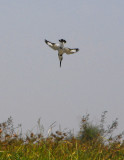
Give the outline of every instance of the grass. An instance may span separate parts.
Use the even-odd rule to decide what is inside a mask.
[[[74,138],[70,140],[63,140],[58,142],[54,142],[51,138],[46,138],[48,139],[40,140],[38,143],[34,144],[31,142],[30,142],[27,144],[23,144],[22,141],[18,140],[13,141],[11,144],[8,143],[0,145],[0,159],[7,160],[43,160],[84,160],[110,160],[123,160],[124,158],[124,146],[117,143],[114,144],[104,145],[92,143],[93,144],[84,143],[80,143],[80,141]]]
[[[93,126],[89,125],[88,116],[83,117],[81,123],[81,128],[77,137],[71,134],[60,131],[56,131],[55,133],[51,133],[51,134],[45,138],[41,132],[41,127],[40,129],[40,133],[35,134],[32,132],[24,137],[26,138],[23,137],[21,132],[17,134],[15,131],[16,129],[19,130],[20,125],[15,129],[13,125],[13,122],[11,117],[5,122],[0,124],[0,160],[124,160],[124,143],[122,138],[122,134],[120,134],[114,137],[108,137],[107,139],[103,133],[110,133],[110,128],[113,133],[113,128],[110,127],[114,127],[116,128],[113,124],[113,123],[117,125],[118,124],[114,122],[109,126],[108,130],[103,129],[103,119],[102,122],[102,133],[100,127]],[[88,126],[90,126],[90,134],[88,138],[88,135]],[[95,132],[91,132],[91,127],[94,130],[95,127]],[[94,135],[96,133],[98,136]],[[82,134],[86,135],[84,136],[84,138]],[[97,132],[96,128],[98,128]],[[92,137],[91,133],[93,133]]]

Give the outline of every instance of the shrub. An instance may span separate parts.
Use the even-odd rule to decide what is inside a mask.
[[[117,118],[113,121],[111,125],[105,126],[105,122],[107,111],[104,111],[101,116],[101,119],[99,124],[93,124],[93,123],[89,121],[89,114],[86,114],[86,115],[82,117],[80,126],[80,130],[78,134],[78,138],[82,141],[80,142],[86,142],[86,141],[88,142],[93,141],[101,143],[104,143],[113,141],[117,140],[115,141],[120,141],[122,138],[124,134],[123,131],[121,134],[114,136],[113,137],[113,132],[114,132],[118,125],[118,120]]]

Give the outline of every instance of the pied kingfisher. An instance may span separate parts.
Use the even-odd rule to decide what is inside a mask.
[[[58,51],[58,57],[60,62],[60,66],[61,68],[61,63],[63,59],[63,54],[66,53],[67,55],[75,53],[79,51],[79,49],[77,48],[72,49],[64,47],[64,44],[67,42],[63,39],[60,39],[59,41],[60,43],[59,44],[53,43],[49,41],[45,40],[46,44],[53,49]]]

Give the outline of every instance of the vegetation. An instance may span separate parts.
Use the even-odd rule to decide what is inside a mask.
[[[99,124],[95,125],[89,120],[89,114],[82,117],[81,121],[80,130],[77,136],[75,136],[70,132],[66,132],[59,130],[52,132],[52,124],[50,127],[49,133],[47,137],[43,136],[43,127],[40,123],[40,118],[38,121],[38,126],[39,130],[35,133],[31,132],[31,131],[24,136],[21,130],[21,125],[18,125],[15,129],[14,127],[12,117],[8,118],[7,121],[0,124],[0,160],[124,160],[124,149],[123,132],[117,135],[113,135],[113,133],[116,129],[118,125],[118,121],[116,118],[111,125],[105,126],[106,111],[102,113],[101,118]]]

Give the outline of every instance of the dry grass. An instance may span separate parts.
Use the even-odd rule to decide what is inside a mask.
[[[67,133],[60,131],[56,131],[55,133],[51,133],[49,137],[44,138],[40,129],[40,133],[36,134],[32,132],[29,134],[24,138],[23,137],[21,131],[18,133],[16,133],[16,128],[18,131],[21,126],[20,124],[18,127],[14,128],[12,119],[11,117],[5,122],[0,124],[0,160],[124,160],[124,144],[122,141],[122,135],[120,134],[111,139],[110,138],[110,137],[104,141],[103,141],[105,137],[102,137],[102,141],[99,141],[96,137],[89,140],[87,137],[82,140],[82,138],[76,137]],[[87,126],[83,124],[89,121],[83,117],[82,120],[82,125]],[[81,133],[82,129],[79,133]],[[84,134],[84,129],[83,132]]]

